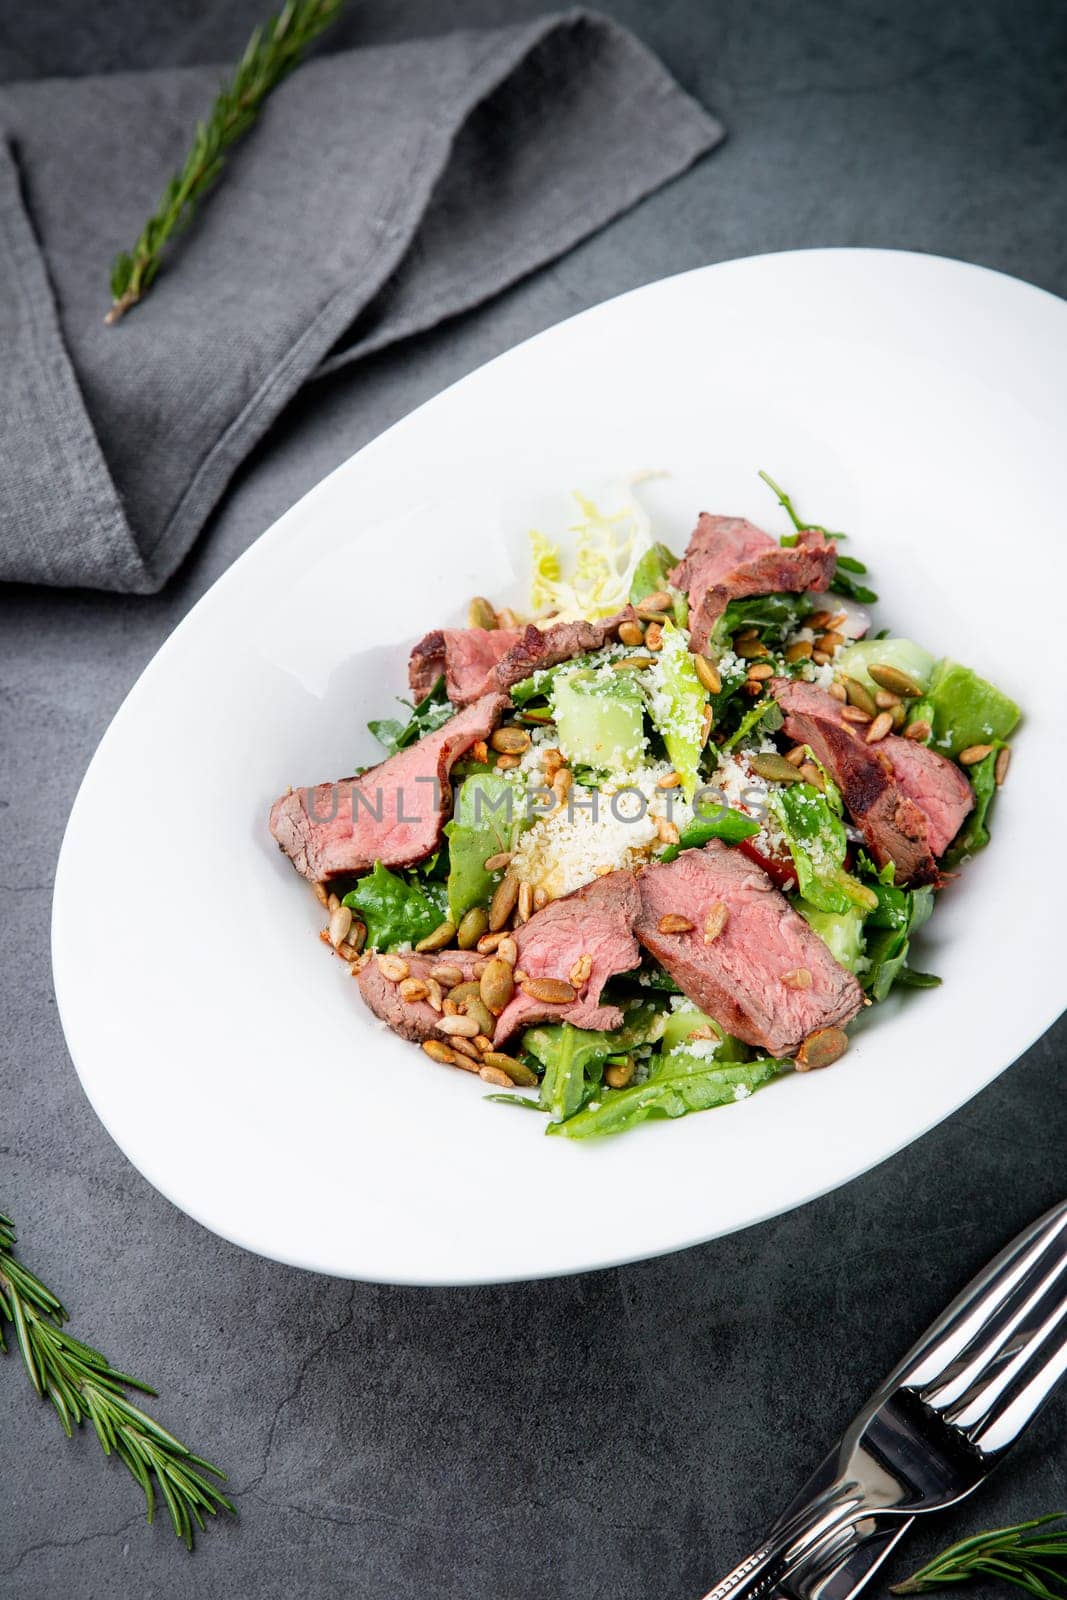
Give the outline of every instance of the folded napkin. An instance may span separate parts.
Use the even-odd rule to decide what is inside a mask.
[[[679,172],[719,141],[723,132],[630,34],[597,15],[572,11],[525,25],[343,52],[311,60],[280,87],[168,259],[148,297],[115,327],[105,327],[107,273],[114,253],[132,242],[216,93],[219,69],[199,68],[25,84],[0,89],[0,579],[143,592],[158,590],[186,554],[235,469],[303,382],[475,305],[565,250]]]

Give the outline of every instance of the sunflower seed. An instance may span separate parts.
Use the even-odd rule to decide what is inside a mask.
[[[432,1059],[443,1064],[457,1064],[456,1054],[452,1049],[441,1041],[432,1038],[422,1041],[422,1050]]]
[[[503,929],[513,913],[517,902],[519,890],[519,880],[510,869],[504,875],[493,896],[488,915],[488,926],[490,931],[497,931]]]
[[[438,1030],[447,1036],[456,1035],[473,1038],[481,1030],[476,1020],[470,1016],[458,1014],[454,1015],[443,1015],[436,1024]]]
[[[998,753],[995,764],[994,774],[996,787],[1002,786],[1006,778],[1011,758],[1011,749],[1006,744]]]
[[[429,992],[426,982],[418,978],[410,977],[401,981],[398,987],[398,991],[404,1000],[411,1002],[422,1000],[426,998]]]
[[[580,990],[587,982],[590,976],[592,968],[592,956],[587,953],[583,953],[575,960],[568,974],[569,981],[576,990]]]
[[[985,759],[992,752],[993,746],[990,744],[979,744],[968,747],[961,751],[958,758],[961,765],[968,766],[974,765]]]
[[[729,918],[729,908],[725,903],[716,902],[709,909],[705,918],[704,924],[703,939],[706,946],[713,943],[723,931]]]
[[[377,964],[380,971],[387,980],[396,983],[409,976],[410,970],[407,962],[395,955],[381,954],[377,958]]]
[[[892,715],[886,711],[879,711],[870,724],[865,735],[866,743],[871,744],[881,741],[892,730]]]
[[[429,977],[451,989],[463,981],[464,974],[461,968],[450,963],[443,963],[430,968]]]
[[[618,635],[620,642],[628,646],[635,646],[644,643],[644,633],[639,623],[630,621],[626,621],[619,626]]]
[[[787,646],[784,652],[784,658],[787,663],[794,664],[811,656],[813,648],[812,642],[807,640],[797,640]]]
[[[350,930],[353,918],[351,909],[339,903],[337,908],[331,914],[329,926],[329,938],[335,949],[345,941]]]
[[[806,990],[812,987],[813,981],[811,971],[803,966],[782,974],[780,981],[787,987],[796,990]]]
[[[674,913],[669,913],[664,915],[659,919],[658,928],[660,932],[667,934],[683,933],[691,931],[694,926],[693,922],[685,916]]]

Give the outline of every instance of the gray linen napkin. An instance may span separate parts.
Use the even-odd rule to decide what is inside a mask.
[[[104,326],[107,269],[115,251],[132,241],[218,87],[218,68],[200,68],[26,84],[0,90],[0,578],[146,593],[159,589],[183,558],[240,462],[304,381],[473,306],[554,257],[681,171],[720,140],[723,132],[630,34],[595,14],[568,12],[525,25],[337,53],[308,62],[279,89],[142,304],[113,329]]]

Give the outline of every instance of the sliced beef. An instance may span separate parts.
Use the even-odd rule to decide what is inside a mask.
[[[568,1022],[585,1029],[611,1030],[622,1025],[623,1017],[618,1007],[599,1004],[601,992],[609,977],[638,966],[641,955],[633,934],[633,923],[641,907],[634,874],[621,870],[602,877],[537,912],[514,933],[518,954],[516,966],[531,978],[549,977],[570,982],[574,966],[584,955],[590,958],[590,971],[579,988],[579,998],[569,1005],[547,1004],[518,991],[498,1019],[494,1042],[499,1047],[518,1031],[541,1021]]]
[[[898,884],[938,884],[941,880],[936,861],[954,837],[973,804],[972,788],[958,768],[939,753],[893,734],[871,746],[864,741],[863,727],[843,721],[840,704],[818,687],[796,680],[774,679],[769,687],[785,713],[785,732],[794,742],[808,744],[841,790],[845,806],[860,830],[878,866],[893,861]]]
[[[413,693],[421,699],[444,674],[448,699],[461,706],[489,692],[504,692],[534,672],[600,648],[617,635],[619,626],[637,615],[629,605],[613,617],[593,623],[583,621],[552,624],[543,628],[530,624],[523,630],[448,629],[431,632],[415,645],[409,663],[409,680]]]
[[[379,858],[388,867],[408,866],[426,858],[437,847],[443,823],[451,808],[450,771],[455,759],[493,731],[508,700],[504,694],[487,694],[438,729],[360,776],[292,791],[276,800],[270,814],[271,832],[299,872],[314,882],[367,872]]]
[[[651,864],[637,878],[642,910],[634,928],[640,940],[673,977],[685,994],[733,1035],[776,1056],[791,1056],[811,1033],[829,1026],[843,1026],[857,1014],[864,1002],[858,980],[835,961],[826,946],[756,864],[717,840],[702,849],[684,851],[670,864]],[[690,931],[662,932],[661,919],[682,916],[692,924]],[[727,908],[721,930],[706,943],[705,929],[709,913],[721,920],[720,906]]]
[[[447,696],[454,704],[463,705],[494,689],[493,672],[504,655],[522,639],[522,630],[470,628],[435,630],[418,642],[412,650],[409,665],[409,683],[416,700],[424,699],[440,677],[444,676]]]
[[[357,980],[362,997],[372,1012],[403,1038],[417,1043],[431,1037],[443,1038],[435,1029],[441,1017],[426,1000],[408,1001],[401,995],[398,984],[383,975],[376,960],[372,958],[359,972]],[[471,951],[447,950],[430,955],[408,954],[403,957],[409,969],[409,977],[426,980],[434,968],[444,965],[460,968],[466,981],[472,979],[474,964],[484,959]]]
[[[702,512],[682,562],[670,573],[670,581],[689,595],[691,647],[703,650],[712,627],[732,599],[783,592],[826,591],[833,575],[837,557],[836,545],[816,530],[804,530],[793,548],[783,548],[769,535],[745,519],[713,516]]]

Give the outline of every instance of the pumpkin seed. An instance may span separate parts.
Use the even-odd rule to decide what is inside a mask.
[[[867,743],[871,744],[881,741],[892,730],[892,715],[886,711],[879,711],[868,728],[865,737]]]
[[[414,948],[419,953],[430,953],[446,947],[451,944],[456,934],[456,927],[449,919],[440,924],[433,932],[417,943]]]
[[[765,780],[786,783],[794,783],[800,781],[800,774],[794,765],[778,754],[768,752],[752,754],[749,758],[749,764],[753,772]]]
[[[784,658],[787,663],[794,664],[811,656],[813,648],[812,642],[808,640],[797,640],[787,646],[784,652]]]
[[[521,754],[528,750],[531,745],[531,739],[529,733],[519,727],[503,727],[498,729],[493,733],[489,742],[492,748],[499,753],[512,755]]]
[[[578,998],[572,985],[562,980],[547,977],[539,978],[526,977],[521,984],[523,992],[531,998],[550,1004],[566,1005],[574,1002]]]
[[[607,1085],[613,1089],[624,1089],[632,1082],[635,1072],[635,1063],[632,1057],[628,1056],[618,1061],[613,1061],[605,1068],[604,1079]]]
[[[828,1027],[815,1032],[804,1041],[795,1059],[796,1069],[800,1071],[816,1070],[833,1064],[844,1054],[848,1046],[848,1039],[844,1030],[836,1027]]]
[[[891,708],[890,713],[892,720],[892,725],[895,732],[903,728],[905,723],[907,714],[904,704],[901,702]]]
[[[667,934],[684,933],[692,930],[694,926],[693,922],[683,915],[672,913],[667,913],[659,919],[658,928],[660,932]]]
[[[535,1087],[539,1079],[529,1066],[502,1052],[489,1052],[483,1058],[483,1067],[491,1067],[505,1074],[512,1084],[522,1087]]]
[[[997,787],[1003,786],[1011,760],[1011,748],[1005,745],[997,754],[994,771],[995,783]]]
[[[653,657],[649,655],[643,655],[624,658],[611,663],[613,671],[635,671],[644,670],[654,664]]]
[[[484,907],[476,906],[467,911],[461,920],[456,933],[456,943],[460,949],[473,949],[482,935],[489,930],[489,915]]]
[[[639,623],[631,621],[626,621],[619,626],[618,635],[620,642],[628,646],[635,646],[644,643],[644,633]]]
[[[904,698],[916,699],[921,698],[924,692],[922,685],[906,673],[894,666],[882,664],[876,664],[867,667],[869,677],[880,687]]]
[[[711,696],[718,695],[722,688],[721,678],[716,666],[710,659],[698,654],[693,657],[695,671],[699,681]]]
[[[464,1002],[463,1009],[464,1014],[478,1023],[476,1036],[491,1037],[495,1029],[495,1018],[486,1005],[479,994],[470,997]]]
[[[466,1000],[480,993],[479,980],[466,979],[461,981],[450,989],[448,995],[448,1000],[456,1010],[461,1009]]]
[[[512,966],[499,957],[495,957],[487,963],[486,969],[481,978],[479,987],[480,997],[489,1011],[498,1016],[509,1002],[514,991],[514,978]]]
[[[422,1041],[422,1050],[432,1059],[443,1064],[457,1064],[456,1054],[449,1046],[438,1040],[432,1038]]]
[[[513,913],[518,899],[519,882],[517,877],[509,868],[494,893],[489,910],[488,927],[491,932],[503,929]]]
[[[849,703],[858,707],[866,712],[872,719],[877,713],[877,708],[873,696],[864,685],[851,677],[845,676],[842,680]]]
[[[717,902],[710,907],[705,917],[703,937],[705,945],[713,943],[723,931],[729,918],[729,908],[725,903]]]
[[[485,598],[481,596],[474,596],[468,605],[468,627],[477,628],[494,631],[497,627],[497,615],[491,603]]]
[[[756,659],[768,657],[770,651],[756,638],[742,640],[735,643],[735,654],[742,659]]]
[[[979,744],[968,747],[961,751],[958,758],[961,765],[968,766],[974,765],[985,759],[992,751],[992,744]]]

